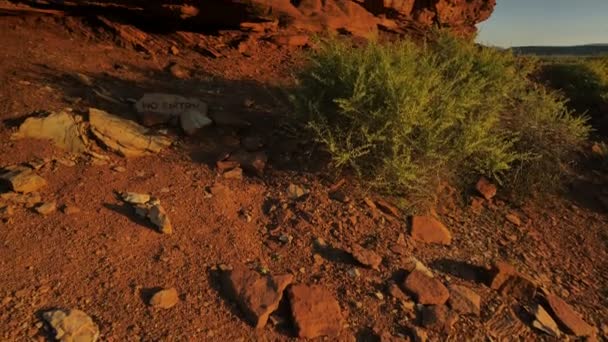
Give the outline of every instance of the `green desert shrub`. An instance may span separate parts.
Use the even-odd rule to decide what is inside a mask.
[[[435,43],[417,44],[408,40],[392,43],[373,42],[357,47],[350,42],[334,38],[319,41],[316,49],[310,53],[308,64],[298,75],[298,84],[292,96],[298,117],[305,121],[315,140],[323,145],[331,158],[334,169],[353,172],[376,189],[395,194],[419,194],[427,192],[439,179],[468,179],[472,176],[484,175],[505,183],[537,184],[532,174],[557,174],[561,164],[587,135],[588,129],[584,120],[568,111],[558,96],[529,81],[528,76],[535,66],[515,57],[509,52],[479,46],[441,33]]]
[[[580,112],[587,112],[596,117],[603,114],[603,109],[608,103],[608,57],[584,57],[575,58],[557,57],[545,59],[540,68],[540,74],[541,80],[545,81],[549,87],[561,91],[570,101],[569,106]]]

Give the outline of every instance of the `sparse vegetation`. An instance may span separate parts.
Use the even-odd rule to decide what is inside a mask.
[[[407,41],[388,44],[372,43],[357,48],[348,42],[334,39],[319,42],[319,48],[311,53],[309,66],[299,74],[299,84],[293,96],[299,118],[305,119],[316,141],[323,144],[331,156],[332,164],[337,170],[350,169],[375,188],[396,194],[422,194],[440,179],[464,179],[481,174],[488,176],[508,186],[524,186],[528,189],[552,183],[559,177],[562,164],[587,136],[589,130],[585,118],[573,115],[558,95],[529,80],[535,65],[508,52],[485,48],[442,34],[435,43],[422,45]]]
[[[540,77],[544,81],[552,88],[562,91],[564,95],[570,100],[570,106],[580,112],[587,112],[596,118],[602,114],[603,109],[608,103],[608,57],[582,57],[580,58],[545,58],[542,63]]]

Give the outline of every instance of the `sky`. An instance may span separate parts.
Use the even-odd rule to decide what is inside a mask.
[[[479,43],[496,46],[505,47],[531,45],[543,45],[560,46],[602,43],[608,43],[608,0],[497,0],[497,4],[491,17],[483,23],[478,24],[479,31],[477,39]]]

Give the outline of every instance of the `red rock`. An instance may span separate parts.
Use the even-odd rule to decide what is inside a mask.
[[[511,265],[505,262],[498,262],[494,264],[492,271],[492,277],[490,285],[491,289],[498,290],[506,282],[508,278],[512,276],[517,274],[517,270]]]
[[[175,288],[171,288],[169,289],[161,290],[155,293],[150,300],[149,304],[150,306],[159,308],[166,309],[170,308],[176,305],[179,301],[178,294]]]
[[[386,214],[392,215],[396,217],[400,217],[400,213],[397,208],[386,201],[381,199],[376,199],[375,203],[380,210]]]
[[[440,305],[446,303],[449,297],[449,292],[448,290],[439,279],[429,276],[423,272],[418,270],[415,270],[407,276],[402,285],[402,288],[416,296],[416,299],[419,304],[430,305]]]
[[[243,170],[239,167],[232,169],[223,173],[223,177],[226,179],[232,179],[239,180],[243,179]]]
[[[413,337],[413,341],[416,342],[426,342],[428,339],[428,333],[423,329],[418,327],[414,327],[411,329],[411,333]]]
[[[355,259],[360,263],[364,265],[372,268],[379,271],[379,267],[382,261],[382,257],[373,251],[364,248],[359,245],[353,245],[352,250],[351,248],[351,253]]]
[[[478,181],[476,185],[476,189],[486,200],[490,200],[491,199],[497,194],[497,187],[484,177],[481,177],[479,181]]]
[[[261,151],[257,152],[249,152],[244,150],[240,150],[233,154],[229,157],[228,161],[235,161],[239,163],[242,168],[246,171],[251,172],[259,176],[263,175],[268,158],[265,153]]]
[[[442,223],[432,216],[414,216],[412,219],[412,223],[411,234],[414,239],[420,241],[427,243],[434,243],[446,245],[450,245],[452,240],[452,234]]]
[[[452,309],[460,314],[464,315],[471,314],[478,316],[480,315],[481,297],[477,293],[470,289],[466,287],[457,285],[452,285],[449,287],[450,295],[449,300],[449,304]]]
[[[471,210],[475,213],[479,213],[483,210],[484,206],[484,198],[476,196],[472,196],[474,197],[471,197],[471,206],[470,204]]]
[[[441,331],[448,333],[452,329],[453,325],[457,322],[458,318],[457,314],[450,310],[447,306],[443,305],[433,305],[429,306],[424,306],[421,311],[422,321],[422,326],[429,329]]]
[[[518,215],[514,214],[515,213],[510,213],[505,216],[506,220],[510,222],[516,226],[520,226],[521,224],[521,220]]]
[[[572,307],[560,298],[550,293],[545,293],[545,298],[549,306],[550,312],[559,324],[565,328],[564,331],[571,333],[577,336],[592,336],[595,332],[595,328],[584,321],[578,313],[572,309]]]
[[[292,47],[301,47],[307,45],[309,41],[309,37],[306,35],[282,35],[278,36],[274,36],[272,40],[278,45]]]
[[[221,160],[223,161],[218,161],[216,162],[216,166],[219,172],[222,173],[236,168],[240,166],[240,165],[237,161]]]
[[[297,332],[298,337],[311,339],[322,336],[337,337],[342,329],[344,321],[339,304],[330,291],[318,285],[309,286],[305,285],[294,285],[288,289],[288,296],[290,303],[292,316]]]
[[[265,326],[271,313],[277,309],[285,288],[293,282],[293,275],[263,276],[242,266],[237,266],[232,270],[225,272],[223,279],[223,286],[227,295],[237,302],[240,308],[249,322],[259,329]]]
[[[391,296],[396,299],[400,301],[404,301],[409,300],[409,298],[395,283],[391,283],[388,288],[388,291]]]
[[[531,299],[535,296],[537,289],[537,285],[533,280],[517,271],[514,267],[507,263],[503,262],[499,262],[494,265],[492,272],[493,275],[491,280],[490,287],[495,290],[497,290],[503,295],[507,295],[519,299]]]
[[[271,1],[257,0],[246,1],[234,0],[193,2],[189,0],[151,0],[147,1],[135,0],[81,0],[77,1],[47,1],[45,6],[70,12],[85,8],[94,11],[118,9],[134,20],[146,19],[163,25],[168,22],[177,23],[184,20],[195,30],[207,27],[230,28],[240,26],[242,30],[257,33],[266,33],[277,29],[279,19],[287,29],[312,32],[319,32],[327,30],[345,32],[358,37],[369,37],[377,32],[377,26],[382,23],[394,32],[403,34],[410,33],[422,34],[436,25],[446,28],[459,35],[470,36],[476,31],[476,24],[485,20],[490,16],[496,4],[496,0],[452,0],[416,1],[412,0],[384,1],[363,0],[357,1],[340,0],[304,1],[275,0]],[[107,21],[106,26],[120,34],[121,43],[125,44],[145,46],[146,34],[133,28]],[[20,1],[26,4],[39,5],[40,1]]]

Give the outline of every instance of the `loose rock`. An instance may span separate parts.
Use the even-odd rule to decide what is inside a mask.
[[[149,305],[156,308],[169,309],[176,305],[179,301],[178,293],[175,288],[169,288],[171,289],[166,289],[158,291],[152,296],[150,300]]]
[[[308,194],[309,192],[308,190],[304,188],[294,184],[290,184],[288,187],[287,192],[289,198],[293,200],[299,199],[300,198]]]
[[[16,167],[5,168],[3,172],[0,170],[0,181],[7,183],[14,191],[22,193],[30,193],[39,190],[47,185],[46,181],[35,173],[32,169],[26,167],[18,166]]]
[[[271,313],[277,309],[285,288],[293,282],[293,276],[289,274],[276,276],[262,276],[241,266],[239,266],[223,274],[223,287],[227,295],[236,301],[249,322],[259,329],[263,328],[266,324]]]
[[[476,293],[472,290],[466,287],[457,285],[451,285],[449,288],[450,295],[449,300],[449,304],[452,309],[460,314],[464,315],[471,314],[476,316],[480,316],[481,297]]]
[[[150,201],[151,197],[149,194],[144,194],[132,192],[125,192],[121,194],[121,196],[122,200],[128,203],[133,204],[144,204]]]
[[[428,339],[428,334],[424,329],[417,327],[413,327],[411,330],[412,335],[413,339],[414,342],[426,342]]]
[[[535,296],[537,289],[536,283],[528,277],[520,273],[512,266],[503,262],[499,262],[494,265],[493,271],[493,275],[490,286],[491,288],[499,291],[503,295],[507,295],[522,300],[527,299],[531,299]]]
[[[171,74],[175,77],[179,79],[186,79],[190,77],[188,70],[176,63],[173,63],[168,69]]]
[[[489,181],[489,180],[484,177],[481,177],[477,183],[476,186],[476,190],[487,200],[491,200],[497,194],[497,190],[496,186]]]
[[[318,285],[309,286],[303,285],[294,285],[288,291],[288,295],[290,303],[292,316],[297,332],[298,337],[311,339],[322,336],[337,337],[342,329],[344,322],[340,307],[337,301],[329,291]]]
[[[166,234],[171,234],[173,231],[171,222],[164,208],[160,205],[160,201],[158,199],[154,198],[147,194],[141,194],[130,192],[121,193],[121,198],[127,203],[132,204],[137,215],[147,219],[158,228],[159,232]]]
[[[458,320],[458,316],[445,305],[432,305],[430,306],[424,306],[421,311],[422,321],[422,326],[426,328],[446,332],[444,333],[449,333],[453,326]]]
[[[54,310],[43,313],[43,317],[55,331],[55,339],[64,342],[96,342],[99,336],[99,328],[87,314],[79,310],[72,309],[68,311],[58,310]]]
[[[90,127],[93,134],[110,149],[125,157],[134,157],[158,153],[163,149],[171,145],[172,141],[168,138],[160,135],[151,134],[148,129],[133,122],[110,114],[104,111],[90,107],[89,113]]]
[[[400,213],[398,209],[394,206],[386,201],[382,199],[378,199],[374,202],[380,210],[386,214],[393,215],[391,216],[399,217]]]
[[[512,213],[505,215],[506,220],[515,225],[516,226],[520,226],[521,224],[521,219],[516,214]]]
[[[417,258],[413,257],[410,257],[405,261],[403,266],[405,270],[411,273],[415,270],[417,270],[423,273],[427,276],[433,279],[434,275],[422,262],[420,262]]]
[[[67,215],[71,215],[76,214],[81,212],[80,208],[73,206],[68,205],[64,205],[62,208],[62,212]]]
[[[7,219],[14,215],[14,209],[12,206],[8,205],[4,205],[0,204],[0,219]]]
[[[592,326],[586,323],[577,312],[572,309],[573,308],[560,298],[550,293],[545,293],[545,298],[551,313],[558,323],[564,327],[566,332],[571,333],[577,336],[590,336],[594,334],[595,330]]]
[[[434,243],[446,245],[450,245],[452,240],[452,234],[442,223],[432,216],[414,216],[412,219],[412,225],[411,234],[414,239],[420,241],[427,243]]]
[[[148,209],[147,217],[154,225],[158,227],[160,232],[164,234],[172,234],[173,230],[172,229],[172,225],[168,216],[165,210],[159,203],[155,203]]]
[[[352,256],[360,263],[368,267],[370,267],[376,270],[379,270],[379,267],[382,261],[382,257],[377,254],[373,251],[366,249],[359,245],[353,245],[351,251]]]
[[[535,319],[532,324],[534,328],[538,329],[550,335],[558,338],[561,336],[561,332],[555,322],[551,317],[541,305],[537,305],[534,315],[535,315]]]
[[[237,167],[223,173],[223,177],[227,179],[234,179],[239,180],[243,179],[243,170],[239,167]]]
[[[255,152],[249,152],[243,150],[233,153],[228,159],[228,161],[234,161],[238,163],[244,170],[255,174],[259,176],[263,175],[268,159],[267,154],[261,151]]]
[[[50,214],[56,211],[56,202],[54,201],[49,201],[51,202],[47,202],[43,203],[35,208],[36,212],[40,214],[45,216]]]
[[[423,272],[414,269],[406,278],[402,285],[403,289],[415,295],[416,299],[419,304],[430,305],[440,305],[446,303],[450,295],[448,290],[439,279],[428,276]]]

